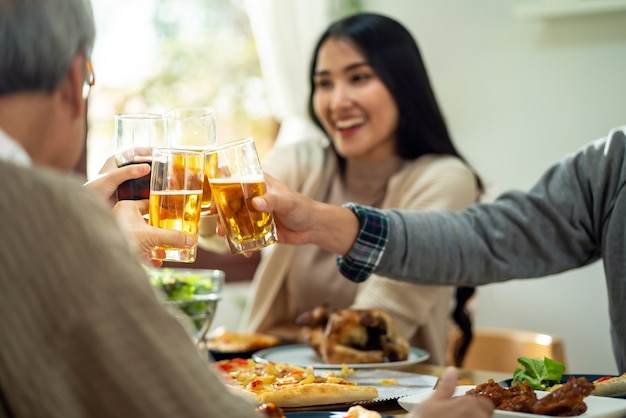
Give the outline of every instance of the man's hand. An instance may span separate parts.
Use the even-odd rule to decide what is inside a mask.
[[[291,190],[283,184],[270,175],[265,173],[266,184],[268,189],[268,193],[264,195],[253,198],[252,203],[257,210],[264,212],[272,212],[276,223],[279,236],[279,242],[289,244],[299,245],[311,242],[310,237],[314,225],[312,223],[312,213],[315,202],[308,198]]]
[[[344,255],[349,251],[353,244],[359,229],[359,221],[350,209],[318,202],[293,191],[270,175],[266,173],[265,177],[268,191],[265,195],[256,197],[251,201],[256,209],[265,212],[272,212],[277,226],[279,243],[298,245],[310,243],[315,244],[328,251]]]
[[[119,185],[128,180],[140,178],[144,176],[150,172],[150,164],[132,164],[122,167],[117,167],[114,162],[113,157],[109,157],[101,169],[98,177],[86,183],[85,186],[93,191],[105,200],[112,200]]]
[[[487,418],[492,416],[495,406],[491,401],[485,398],[481,398],[466,396],[461,396],[453,397],[454,392],[458,381],[458,374],[455,368],[447,368],[439,381],[437,388],[431,397],[423,403],[415,407],[408,415],[409,418],[439,418],[443,417],[448,418]]]
[[[117,202],[113,208],[113,213],[117,220],[123,231],[128,235],[131,247],[141,256],[149,260],[155,266],[159,267],[163,263],[159,260],[154,260],[150,258],[151,250],[156,246],[163,245],[167,245],[180,248],[185,248],[190,247],[194,244],[194,240],[183,232],[154,227],[147,224],[143,215],[148,212],[148,200],[125,200]]]

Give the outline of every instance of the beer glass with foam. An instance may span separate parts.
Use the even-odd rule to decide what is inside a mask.
[[[152,158],[152,148],[157,147],[163,147],[166,143],[166,131],[165,120],[162,115],[151,113],[138,113],[136,114],[124,114],[116,115],[114,119],[115,123],[116,148],[115,155],[115,160],[118,167],[134,164],[146,163],[151,164]],[[129,200],[148,199],[150,192],[150,173],[142,177],[126,181],[119,186],[117,192],[117,200]]]
[[[190,263],[195,261],[196,256],[202,196],[202,188],[204,177],[204,153],[187,150],[164,148],[154,148],[152,155],[152,169],[149,206],[149,224],[156,227],[180,231],[194,238],[195,244],[189,248],[176,248],[164,245],[154,247],[151,252],[151,258],[166,261],[173,261]]]
[[[208,163],[210,170],[209,182],[221,225],[224,229],[227,242],[232,253],[240,253],[257,250],[277,242],[276,228],[272,214],[256,211],[251,204],[252,198],[266,193],[266,186],[265,181],[253,138],[248,138],[227,143],[213,148],[207,153]]]
[[[198,106],[196,107],[185,107],[177,108],[167,111],[164,115],[166,120],[167,132],[167,139],[168,147],[173,148],[179,148],[205,152],[216,143],[216,125],[215,112],[214,108],[207,106]],[[208,179],[209,169],[208,164],[205,168],[205,174],[203,186],[202,213],[204,216],[210,212],[212,200],[211,197],[211,192]]]

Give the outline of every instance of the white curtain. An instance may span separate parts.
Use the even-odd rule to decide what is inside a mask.
[[[317,40],[330,21],[332,2],[327,0],[245,0],[244,4],[248,13],[259,56],[261,68],[274,115],[280,121],[281,125],[275,145],[282,145],[300,140],[323,135],[319,129],[313,125],[307,114],[307,101],[309,93],[308,72],[314,46]]]

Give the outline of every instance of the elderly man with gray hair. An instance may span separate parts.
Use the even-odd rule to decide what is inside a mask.
[[[225,391],[223,383],[196,349],[185,329],[159,303],[139,259],[103,199],[84,187],[81,181],[67,174],[82,154],[86,131],[86,100],[93,77],[90,56],[96,34],[91,4],[85,0],[0,0],[0,175],[2,179],[0,209],[0,417],[161,417],[254,416],[254,406]]]

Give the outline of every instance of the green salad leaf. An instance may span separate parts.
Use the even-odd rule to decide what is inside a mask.
[[[162,292],[165,300],[176,304],[177,308],[184,312],[193,321],[194,325],[198,330],[201,327],[209,301],[203,298],[202,295],[210,293],[214,291],[214,284],[211,278],[204,277],[199,274],[184,272],[180,272],[175,269],[163,268],[161,269],[146,269],[149,274],[151,284]]]
[[[213,283],[211,280],[195,274],[190,274],[180,275],[165,267],[159,274],[152,274],[150,278],[152,285],[163,290],[168,300],[173,301],[178,301],[191,300],[196,295],[210,292],[213,288]]]
[[[565,370],[565,365],[559,362],[546,357],[543,359],[537,358],[519,357],[518,361],[522,367],[515,369],[512,382],[522,384],[527,380],[529,387],[538,390],[544,390],[549,387],[559,383]]]

